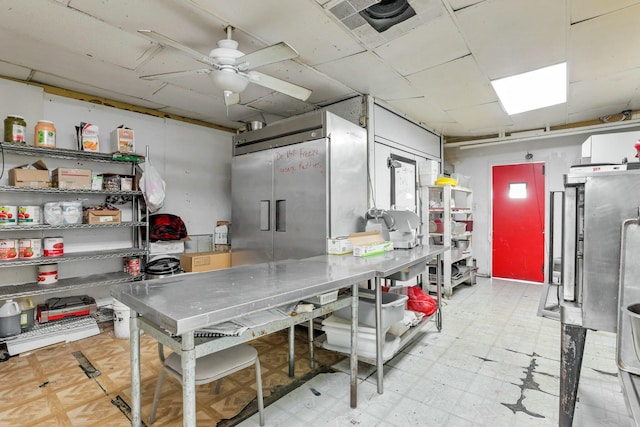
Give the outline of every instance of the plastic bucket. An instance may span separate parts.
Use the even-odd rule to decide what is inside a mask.
[[[130,321],[130,308],[119,301],[113,298],[114,325],[114,334],[116,338],[123,339],[130,339],[130,331],[129,327]]]
[[[20,320],[21,310],[18,303],[12,300],[7,300],[0,308],[0,337],[6,337],[20,334],[21,332]]]

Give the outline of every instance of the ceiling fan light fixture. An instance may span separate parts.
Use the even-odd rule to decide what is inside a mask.
[[[225,90],[237,93],[244,91],[249,83],[249,79],[246,77],[237,73],[233,68],[223,68],[215,71],[210,74],[212,80],[215,86],[222,90]]]

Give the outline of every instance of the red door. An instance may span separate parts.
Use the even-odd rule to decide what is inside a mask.
[[[493,213],[492,224],[492,277],[538,282],[544,282],[544,228],[545,208],[544,163],[528,163],[512,165],[496,166],[492,168]]]

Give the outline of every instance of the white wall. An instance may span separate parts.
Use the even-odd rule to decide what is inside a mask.
[[[144,155],[148,145],[151,161],[167,184],[165,206],[159,211],[179,215],[184,221],[190,234],[213,234],[216,220],[231,220],[231,182],[232,134],[215,129],[48,94],[41,88],[0,78],[0,120],[11,114],[23,115],[27,123],[27,144],[32,145],[36,121],[43,119],[54,121],[57,132],[57,148],[76,149],[75,126],[83,122],[95,123],[100,129],[100,151],[107,153],[115,151],[110,142],[110,132],[122,124],[135,130],[136,152]],[[82,231],[73,230],[65,232],[65,249],[69,252],[114,247],[130,247],[130,230],[114,230],[107,235],[95,236]],[[72,277],[117,270],[122,267],[122,261],[117,259],[88,263],[60,263],[60,277]],[[123,167],[131,171],[130,167],[114,164],[43,158],[50,170],[60,166],[92,169],[99,172],[127,173]],[[35,268],[28,266],[0,269],[0,284],[15,284],[35,281]],[[2,159],[3,172],[0,176],[0,185],[8,185],[8,170],[15,166],[36,161],[38,157],[32,158],[6,153]],[[5,193],[2,197],[6,204],[39,204],[48,197],[59,199],[56,195],[35,196],[21,193]],[[109,293],[107,288],[92,288],[87,290],[90,295],[100,297]],[[5,238],[12,238],[8,233],[2,233]],[[101,202],[90,200],[91,204]],[[74,199],[79,196],[70,194]]]
[[[491,187],[492,167],[497,165],[516,164],[532,161],[545,163],[545,192],[546,197],[545,230],[549,230],[549,192],[554,191],[564,191],[564,174],[568,173],[570,166],[581,163],[581,149],[583,143],[592,133],[584,134],[502,144],[489,147],[462,150],[458,148],[445,148],[445,162],[447,170],[470,176],[473,193],[474,215],[473,256],[476,258],[480,274],[491,275],[491,238],[491,217],[492,195]],[[547,261],[550,236],[545,232],[545,275],[548,270]],[[557,258],[560,253],[560,243],[558,238],[554,243],[554,251]],[[557,236],[561,226],[561,215],[554,222]],[[625,129],[618,131],[612,129],[606,132],[599,132],[597,134],[627,132],[635,129]],[[528,152],[533,155],[531,161],[525,158]],[[630,163],[638,160],[634,158],[629,158]],[[628,142],[632,147],[635,140]],[[557,204],[555,209],[562,209]]]
[[[491,185],[492,167],[498,165],[526,163],[525,157],[528,152],[534,155],[531,161],[545,162],[545,183],[547,198],[546,203],[548,208],[548,191],[563,191],[563,174],[567,173],[571,165],[580,163],[580,146],[586,137],[580,136],[571,137],[505,144],[479,149],[462,150],[458,149],[445,149],[445,162],[453,166],[454,171],[471,177],[471,183],[470,187],[473,191],[473,218],[474,222],[473,245],[472,254],[476,258],[480,274],[491,274],[491,206],[492,198]],[[548,224],[548,213],[544,224]]]

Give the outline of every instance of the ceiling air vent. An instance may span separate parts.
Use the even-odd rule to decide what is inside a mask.
[[[361,11],[360,14],[376,31],[381,32],[385,31],[394,25],[404,21],[411,17],[416,15],[415,11],[409,4],[407,0],[383,0],[378,3],[371,6]]]

